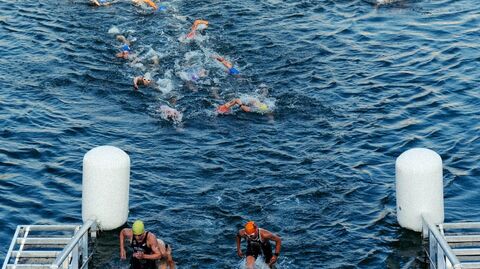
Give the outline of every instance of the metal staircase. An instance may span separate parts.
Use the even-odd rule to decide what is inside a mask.
[[[91,257],[88,247],[89,243],[89,231],[91,237],[95,237],[96,223],[92,219],[81,225],[18,225],[3,265],[2,269],[31,268],[58,269],[58,268],[69,269],[88,268],[88,263]]]
[[[428,239],[428,244],[426,248],[427,256],[429,260],[429,269],[480,269],[480,222],[451,223],[447,223],[436,225],[429,224],[423,217],[423,235],[424,239]]]

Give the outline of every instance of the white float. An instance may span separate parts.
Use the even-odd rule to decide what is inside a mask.
[[[101,230],[109,230],[117,228],[121,226],[126,222],[128,217],[129,199],[130,163],[130,158],[125,152],[118,148],[111,146],[100,146],[91,150],[84,156],[83,163],[82,211],[82,218],[84,222],[90,219],[96,219]]]
[[[444,223],[443,181],[442,160],[437,153],[431,150],[423,148],[414,148],[403,153],[396,159],[396,187],[397,209],[397,219],[400,226],[418,232],[422,232],[422,214],[435,224]]]

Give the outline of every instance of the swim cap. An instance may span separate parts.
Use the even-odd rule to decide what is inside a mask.
[[[129,52],[130,50],[129,46],[126,44],[124,44],[121,49],[123,50],[121,51],[124,51]]]
[[[229,74],[233,75],[237,75],[241,73],[235,68],[233,67],[229,69]]]
[[[141,220],[137,220],[133,223],[132,227],[133,235],[140,235],[144,233],[144,224]]]
[[[259,110],[263,112],[267,111],[268,110],[268,106],[264,103],[260,103],[258,107]]]
[[[251,234],[255,232],[256,228],[255,226],[256,226],[254,221],[250,221],[245,224],[245,231],[247,234]]]
[[[219,113],[225,113],[229,112],[230,109],[225,105],[222,105],[218,107],[217,110]]]

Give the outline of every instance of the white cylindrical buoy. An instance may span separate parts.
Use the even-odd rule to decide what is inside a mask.
[[[422,223],[421,214],[428,216],[428,219],[435,224],[443,223],[444,219],[443,184],[443,180],[442,159],[437,153],[431,150],[423,148],[414,148],[403,153],[396,159],[396,183],[397,217],[398,222],[402,227],[413,230],[418,232],[422,231]]]
[[[130,167],[130,158],[125,152],[118,148],[111,146],[100,146],[91,150],[84,156],[83,163],[82,209],[82,218],[84,222],[90,219],[96,219],[101,230],[108,230],[118,228],[126,222],[128,217],[129,195]]]

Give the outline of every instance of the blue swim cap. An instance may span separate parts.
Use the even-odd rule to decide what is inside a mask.
[[[229,69],[229,74],[234,75],[238,75],[241,73],[235,68],[233,67]]]
[[[131,50],[127,44],[124,44],[121,49],[122,49],[122,51],[130,52],[129,51]]]
[[[99,0],[100,3],[104,3],[108,1],[106,0]]]
[[[167,8],[166,6],[160,6],[159,9],[160,11],[164,11],[168,9]]]

